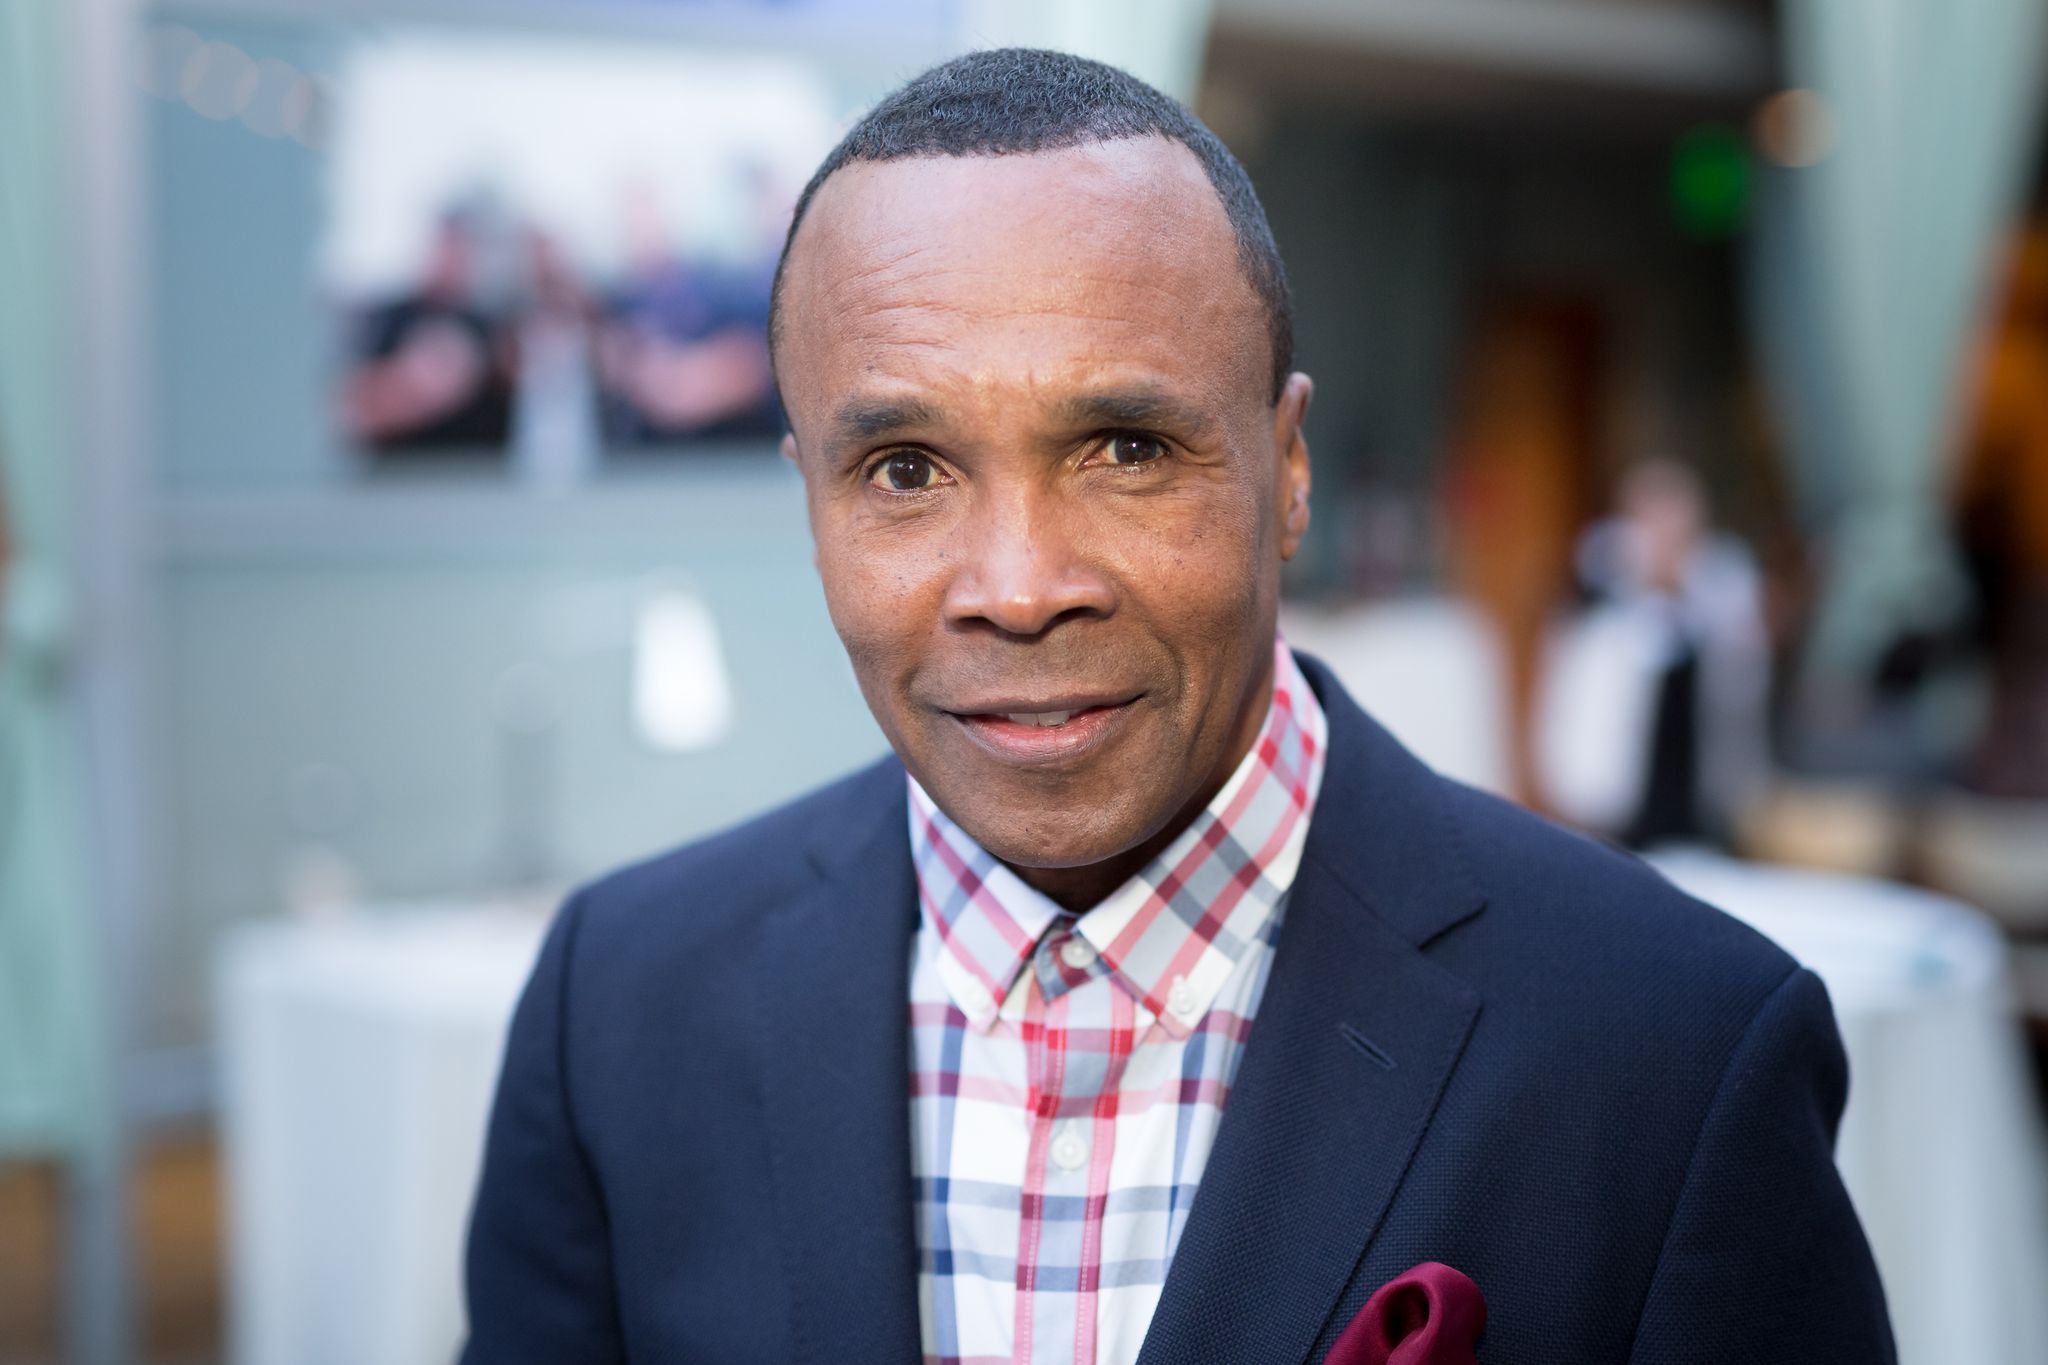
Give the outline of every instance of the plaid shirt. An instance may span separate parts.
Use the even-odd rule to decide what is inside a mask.
[[[1323,772],[1327,729],[1320,707],[1284,645],[1276,644],[1274,699],[1258,741],[1208,807],[1151,863],[1098,905],[1078,916],[1065,912],[984,851],[911,781],[911,838],[922,906],[911,979],[913,1173],[916,1178],[923,1358],[932,1365],[1020,1362],[1135,1362],[1208,1156],[1259,998]]]

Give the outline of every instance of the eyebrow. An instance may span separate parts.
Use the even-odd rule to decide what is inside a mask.
[[[936,410],[929,404],[919,399],[881,400],[856,397],[843,404],[835,415],[835,433],[845,440],[870,441],[894,431],[932,424],[936,419]]]
[[[1163,428],[1197,435],[1209,427],[1209,418],[1192,404],[1153,388],[1110,389],[1070,396],[1056,403],[1058,417],[1070,426],[1108,428]],[[939,420],[938,408],[920,398],[880,399],[857,396],[846,401],[834,414],[834,435],[847,442],[871,442],[898,431],[935,425]]]
[[[1161,428],[1192,434],[1205,430],[1209,424],[1208,418],[1194,406],[1156,389],[1110,390],[1073,396],[1061,401],[1057,407],[1064,420],[1078,426]]]

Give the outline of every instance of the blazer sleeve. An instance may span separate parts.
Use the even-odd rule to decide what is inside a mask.
[[[560,1365],[604,1365],[624,1359],[615,1298],[607,1218],[600,1186],[575,1128],[564,1064],[569,982],[581,901],[572,897],[548,935],[513,1019],[488,1131],[482,1173],[471,1220],[466,1262],[466,1291],[470,1336],[461,1358],[464,1365]]]
[[[1749,1365],[1891,1365],[1896,1356],[1881,1286],[1867,1242],[1833,1161],[1833,1143],[1847,1090],[1847,1065],[1824,986],[1810,971],[1791,972],[1754,1016],[1725,1069],[1699,1134],[1636,1331],[1631,1360],[1636,1365],[1720,1365],[1737,1360]]]

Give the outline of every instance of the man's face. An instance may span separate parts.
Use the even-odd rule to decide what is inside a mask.
[[[1229,221],[1195,157],[1179,143],[1147,137],[1034,155],[854,163],[831,176],[811,204],[785,274],[778,365],[828,605],[870,707],[909,771],[986,850],[1021,869],[1076,869],[1123,859],[1167,834],[1219,787],[1254,739],[1268,703],[1280,566],[1307,526],[1308,457],[1299,432],[1309,381],[1297,374],[1274,404],[1266,313],[1241,270]]]

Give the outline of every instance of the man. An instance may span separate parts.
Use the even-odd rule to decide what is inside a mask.
[[[1307,377],[1292,371],[1287,287],[1261,207],[1231,154],[1177,105],[1114,69],[1046,52],[966,56],[911,81],[847,135],[800,200],[779,276],[773,344],[830,612],[895,757],[739,829],[608,878],[572,898],[548,940],[512,1030],[471,1237],[469,1361],[1320,1361],[1379,1286],[1428,1261],[1463,1272],[1485,1297],[1487,1362],[1879,1362],[1893,1355],[1876,1273],[1829,1154],[1846,1071],[1823,989],[1776,948],[1621,856],[1434,776],[1358,710],[1324,669],[1275,645],[1279,572],[1308,524]]]
[[[452,451],[501,455],[510,436],[514,403],[513,373],[507,361],[503,321],[484,305],[478,276],[485,220],[475,207],[447,211],[438,225],[417,285],[369,310],[360,326],[355,363],[342,388],[343,417],[350,434],[381,460]]]

